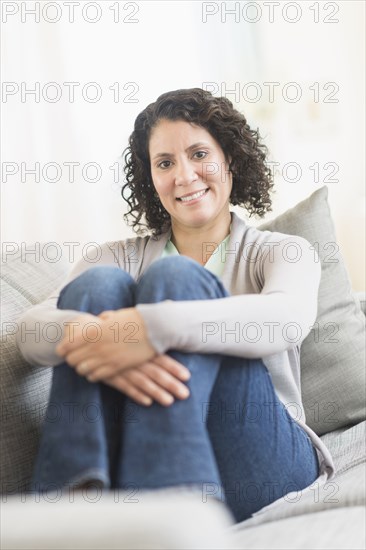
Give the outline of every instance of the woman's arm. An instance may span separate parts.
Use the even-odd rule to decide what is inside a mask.
[[[35,366],[53,366],[62,362],[62,358],[56,354],[55,349],[58,344],[61,340],[65,329],[65,324],[80,315],[80,311],[72,310],[65,310],[57,309],[57,302],[61,289],[72,280],[85,271],[97,265],[109,265],[117,267],[119,265],[115,254],[110,246],[106,242],[97,251],[98,262],[90,262],[86,257],[79,260],[64,281],[47,299],[24,312],[17,320],[17,325],[16,342],[22,354],[26,361]],[[89,251],[89,257],[94,258],[93,251]]]
[[[296,236],[290,236],[281,241],[273,249],[272,253],[259,260],[258,269],[262,270],[264,282],[261,294],[245,294],[210,300],[164,301],[157,304],[138,304],[136,307],[143,319],[149,338],[158,354],[165,353],[169,348],[190,352],[217,353],[252,358],[260,358],[283,351],[302,342],[308,334],[317,316],[317,299],[321,273],[321,266],[318,256],[307,240]],[[296,248],[298,258],[290,257],[291,252],[293,256]],[[289,247],[289,243],[296,244],[293,248]]]

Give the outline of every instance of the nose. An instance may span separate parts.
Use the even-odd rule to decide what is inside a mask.
[[[176,186],[177,185],[189,185],[198,179],[198,176],[192,163],[187,159],[185,159],[180,161],[176,164],[176,168],[174,176]]]

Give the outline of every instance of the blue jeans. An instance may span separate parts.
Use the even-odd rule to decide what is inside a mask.
[[[244,520],[263,507],[291,491],[299,491],[314,482],[319,474],[316,452],[307,434],[291,417],[276,395],[269,372],[261,359],[249,359],[217,354],[202,354],[168,350],[168,354],[186,366],[192,374],[187,384],[191,396],[166,408],[155,401],[149,408],[139,405],[121,392],[101,382],[93,383],[81,376],[65,362],[54,367],[51,391],[32,479],[32,487],[38,492],[55,486],[59,488],[91,479],[100,480],[105,488],[128,488],[149,489],[180,485],[193,485],[201,488],[203,499],[212,495],[227,504],[237,522]],[[57,305],[59,309],[72,309],[97,315],[102,311],[131,307],[139,303],[153,303],[168,299],[172,300],[219,299],[229,295],[218,278],[193,260],[182,255],[156,260],[137,281],[118,267],[98,266],[87,270],[62,289]]]

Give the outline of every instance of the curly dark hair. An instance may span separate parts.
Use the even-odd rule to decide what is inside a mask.
[[[271,169],[264,163],[269,150],[266,146],[259,143],[260,138],[259,131],[252,130],[247,123],[245,116],[233,108],[233,104],[226,97],[215,97],[209,92],[199,88],[170,91],[160,95],[156,101],[150,104],[137,116],[133,131],[129,138],[129,146],[123,151],[125,166],[126,183],[122,187],[121,194],[130,207],[124,218],[137,234],[143,234],[148,228],[155,237],[169,229],[171,223],[170,215],[162,205],[154,186],[151,174],[149,151],[149,142],[152,130],[161,119],[182,120],[205,128],[220,145],[227,161],[231,157],[229,168],[233,176],[233,181],[230,204],[244,206],[250,215],[261,217],[271,209],[272,202],[269,194],[273,186]],[[144,215],[146,223],[140,222]]]

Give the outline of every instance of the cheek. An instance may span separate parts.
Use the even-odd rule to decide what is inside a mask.
[[[171,190],[171,185],[170,187],[169,182],[160,177],[161,178],[155,179],[153,179],[153,181],[156,191],[157,192],[159,196],[163,198],[168,196]]]

